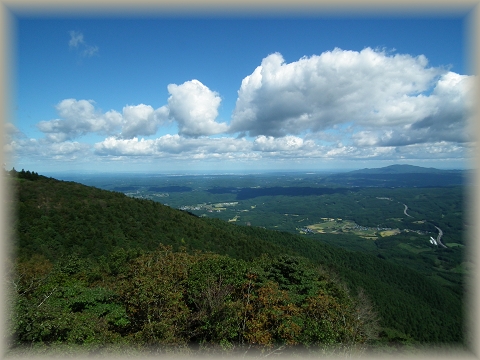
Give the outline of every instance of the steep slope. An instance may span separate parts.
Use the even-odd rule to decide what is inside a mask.
[[[102,255],[107,255],[117,248],[135,248],[145,250],[155,250],[159,244],[170,245],[177,249],[182,246],[192,249],[211,251],[248,259],[254,258],[264,253],[282,253],[286,250],[255,237],[255,246],[247,245],[251,239],[241,233],[234,227],[225,227],[223,222],[216,220],[204,220],[188,213],[173,209],[156,202],[129,198],[123,194],[89,187],[77,183],[58,181],[51,178],[37,181],[20,180],[15,186],[19,201],[17,206],[18,252],[19,258],[41,253],[52,261],[62,255],[74,252],[83,257],[97,258]]]

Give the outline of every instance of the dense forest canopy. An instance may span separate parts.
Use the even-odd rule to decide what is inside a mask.
[[[8,171],[15,197],[10,209],[14,212],[14,258],[11,263],[10,290],[12,301],[9,331],[11,349],[35,346],[68,345],[97,350],[103,346],[124,346],[148,349],[152,347],[229,352],[250,350],[265,354],[279,348],[319,350],[334,346],[353,349],[404,344],[461,344],[465,340],[463,330],[463,284],[443,283],[419,271],[365,252],[350,251],[315,238],[253,226],[241,226],[213,218],[201,218],[189,212],[171,208],[155,201],[128,197],[121,192],[103,190],[69,181],[61,181],[29,171]]]

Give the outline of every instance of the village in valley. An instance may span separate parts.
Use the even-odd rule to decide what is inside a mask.
[[[377,226],[375,227],[368,227],[359,225],[352,221],[339,218],[321,218],[321,222],[303,227],[297,229],[300,234],[308,234],[329,233],[333,234],[337,233],[351,233],[370,240],[375,240],[379,237],[385,237],[399,234],[401,232],[413,232],[422,235],[427,235],[427,232],[419,230],[415,230],[405,229],[401,230],[398,228],[390,228]]]

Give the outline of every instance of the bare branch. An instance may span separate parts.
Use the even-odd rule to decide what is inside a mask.
[[[46,295],[44,299],[37,307],[40,307],[53,293],[56,289],[58,287],[55,287],[50,293],[49,295]]]

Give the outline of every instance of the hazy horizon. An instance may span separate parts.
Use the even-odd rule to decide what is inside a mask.
[[[333,168],[327,169],[284,169],[249,170],[244,169],[216,170],[212,169],[208,170],[162,171],[130,171],[126,170],[120,171],[82,170],[78,171],[62,170],[39,172],[33,169],[22,169],[24,170],[37,172],[38,174],[50,177],[59,177],[74,178],[82,176],[133,176],[137,175],[156,176],[204,176],[238,175],[249,175],[300,174],[310,175],[319,174],[325,174],[344,173],[357,170],[372,169],[391,166],[393,165],[384,166],[369,168],[364,167],[356,168],[349,168],[337,169]],[[420,166],[423,168],[428,168],[440,170],[465,171],[473,171],[476,169],[470,168],[448,168],[426,167]],[[392,164],[395,165],[411,165],[409,164]],[[22,171],[16,167],[16,171]]]

